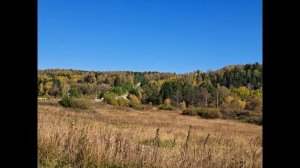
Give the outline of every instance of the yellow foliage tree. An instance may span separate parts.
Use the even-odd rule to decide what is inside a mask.
[[[235,98],[231,96],[227,96],[226,98],[225,96],[224,103],[226,104],[230,104],[234,99]]]
[[[235,94],[240,98],[243,100],[245,100],[249,95],[250,97],[251,92],[247,87],[243,86],[244,87],[235,88],[231,89],[231,92]]]
[[[246,102],[242,100],[237,97],[236,98],[232,96],[229,96],[225,97],[225,99],[222,106],[224,107],[222,108],[229,108],[236,109],[240,110],[245,108],[246,106]]]
[[[47,95],[48,95],[48,91],[52,88],[53,82],[51,81],[49,81],[45,83],[43,87],[44,91],[44,94]]]

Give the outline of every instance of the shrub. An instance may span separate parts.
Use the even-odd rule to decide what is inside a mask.
[[[218,108],[204,108],[202,109],[201,109],[197,111],[197,115],[201,116],[201,118],[210,119],[214,119],[222,117],[222,114]]]
[[[100,98],[100,99],[104,97],[104,93],[102,92],[100,93],[98,98]]]
[[[190,107],[188,108],[187,108],[182,111],[182,115],[188,115],[195,116],[199,113],[197,112],[201,110],[200,108]]]
[[[129,90],[133,89],[133,84],[129,83],[125,83],[121,85],[121,87],[128,91],[131,91]]]
[[[168,106],[167,106],[163,104],[161,104],[160,106],[159,104],[159,109],[166,110],[174,110],[174,107],[170,106],[172,105]]]
[[[243,120],[246,122],[259,125],[263,125],[262,124],[263,121],[261,116],[254,116],[252,117],[253,116],[249,117]]]
[[[222,114],[224,118],[233,119],[237,119],[239,114],[239,110],[230,108],[223,108],[225,109],[221,109]]]
[[[245,115],[245,114],[239,117],[238,119],[245,122],[253,124],[262,125],[262,113],[250,111],[250,113],[249,111],[247,115]]]
[[[132,103],[137,104],[141,104],[141,102],[138,98],[138,97],[132,94],[129,95],[129,99],[130,99]]]
[[[171,100],[169,98],[164,100],[164,105],[167,107],[171,106]]]
[[[71,107],[76,108],[84,109],[88,109],[88,103],[85,101],[81,99],[73,99],[73,101],[71,101]]]
[[[60,102],[59,100],[59,104],[64,107],[71,107],[71,102],[73,98],[65,96],[64,96]]]
[[[71,97],[80,98],[81,96],[81,95],[80,91],[76,88],[71,88],[68,93],[69,93],[70,98]]]
[[[130,102],[129,105],[131,107],[134,109],[138,110],[142,110],[145,108],[140,104],[135,104],[137,103]]]
[[[131,94],[137,96],[137,98],[141,98],[142,97],[141,92],[142,91],[138,88],[133,88],[128,92]]]
[[[221,110],[222,114],[223,117],[229,119],[237,119],[237,120],[249,123],[255,124],[262,125],[262,113],[258,112],[256,112],[248,110],[241,110],[226,108],[228,109],[223,109]]]
[[[223,115],[224,118],[243,119],[241,118],[249,117],[252,113],[252,111],[248,110],[241,110],[229,108],[225,108],[227,109],[222,109],[221,111]]]
[[[121,106],[128,107],[129,105],[129,101],[121,97],[117,99],[117,102],[119,106]]]
[[[188,115],[195,116],[197,115],[201,117],[202,118],[209,119],[213,119],[222,117],[222,114],[218,108],[206,108],[196,107],[198,108],[192,107],[191,107],[184,109],[182,112],[183,115]]]
[[[164,102],[164,104],[159,105],[159,109],[166,110],[174,110],[174,108],[171,104],[171,100],[169,99],[165,99]]]
[[[104,93],[104,97],[103,95],[105,101],[109,104],[114,105],[118,105],[118,101],[116,99],[116,95],[113,93],[108,92]]]
[[[121,86],[117,86],[112,88],[111,87],[110,91],[118,95],[124,94],[123,93],[127,90],[123,89]]]
[[[186,110],[186,105],[185,101],[183,101],[180,103],[180,107],[179,105],[180,109],[184,110],[185,108]]]
[[[61,106],[66,107],[78,108],[83,109],[88,109],[88,103],[85,101],[81,99],[78,99],[70,97],[64,96],[60,102],[59,103]]]

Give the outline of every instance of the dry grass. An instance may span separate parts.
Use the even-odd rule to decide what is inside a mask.
[[[227,120],[207,120],[194,117],[180,115],[180,111],[165,111],[154,109],[150,109],[143,111],[138,111],[127,108],[117,108],[107,105],[93,104],[89,110],[83,110],[64,108],[54,104],[50,105],[43,104],[39,104],[38,109],[38,159],[41,167],[153,167],[176,167],[180,168],[191,167],[233,167],[262,167],[262,130],[261,126],[254,125]]]

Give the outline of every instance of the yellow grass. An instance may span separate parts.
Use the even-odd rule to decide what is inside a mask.
[[[61,107],[58,105],[46,105],[38,104],[38,156],[40,167],[176,167],[180,168],[191,167],[262,167],[262,130],[261,126],[220,119],[212,120],[207,120],[196,117],[186,116],[180,115],[180,111],[166,111],[154,109],[149,109],[142,111],[138,111],[127,108],[118,108],[107,105],[96,104],[92,104],[89,110],[81,110]]]

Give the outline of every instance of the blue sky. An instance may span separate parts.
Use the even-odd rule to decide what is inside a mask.
[[[67,69],[94,70],[100,71],[109,70],[154,71],[184,73],[199,69],[203,71],[219,69],[227,65],[262,62],[262,0],[256,0],[131,0],[38,0],[38,69],[59,68]]]

